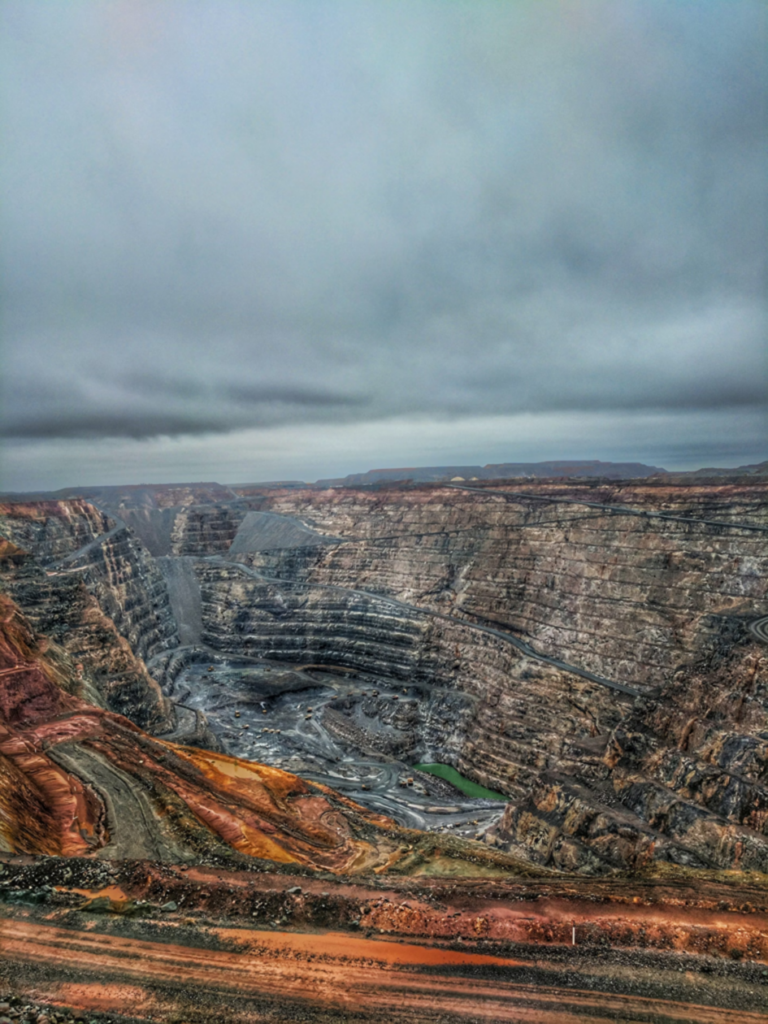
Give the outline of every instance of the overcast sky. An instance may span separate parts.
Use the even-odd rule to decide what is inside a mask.
[[[767,35],[763,0],[541,0],[490,2],[323,0],[1,0],[3,488],[7,489],[138,481],[312,479],[382,466],[575,458],[635,459],[672,468],[740,464],[766,458]]]

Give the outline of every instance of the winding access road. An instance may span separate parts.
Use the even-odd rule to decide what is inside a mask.
[[[768,643],[768,616],[765,616],[750,623],[749,628],[751,633],[759,640],[764,643]]]

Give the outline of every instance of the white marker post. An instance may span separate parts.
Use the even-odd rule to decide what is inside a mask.
[[[576,929],[575,924],[572,929],[572,945],[575,946],[576,942]]]

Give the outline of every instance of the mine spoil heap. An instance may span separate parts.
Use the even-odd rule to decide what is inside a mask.
[[[90,495],[0,505],[0,945],[0,1019],[195,1020],[510,1020],[565,1021],[608,1011],[618,1019],[765,1020],[768,993],[768,594],[768,497],[760,479],[661,478],[632,481],[538,480],[234,489],[216,485],[97,489]],[[470,798],[414,765],[449,764],[467,779],[507,796],[507,803]]]

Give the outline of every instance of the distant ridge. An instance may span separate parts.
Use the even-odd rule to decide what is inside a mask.
[[[428,482],[449,481],[459,478],[463,481],[501,479],[521,477],[538,478],[572,478],[637,479],[667,473],[664,469],[639,463],[615,463],[596,460],[587,461],[571,460],[531,463],[513,463],[491,464],[484,466],[465,466],[413,467],[369,470],[365,473],[351,474],[342,478],[318,480],[315,486],[352,486],[399,481]]]
[[[669,474],[671,480],[711,479],[721,477],[756,476],[764,477],[768,475],[768,460],[754,464],[744,465],[733,469],[709,467],[691,471],[680,471]]]
[[[383,468],[336,478],[321,479],[313,483],[296,480],[268,481],[224,485],[213,482],[151,484],[129,484],[62,488],[54,491],[0,492],[0,501],[18,503],[79,498],[104,503],[115,508],[140,506],[166,508],[184,505],[237,500],[251,492],[266,489],[285,489],[350,487],[402,482],[425,483],[482,481],[519,478],[538,479],[583,479],[626,480],[658,477],[670,484],[751,477],[768,478],[768,461],[731,468],[711,467],[688,471],[671,471],[641,463],[618,463],[595,460],[559,460],[533,463],[504,463],[481,466],[467,465]]]

